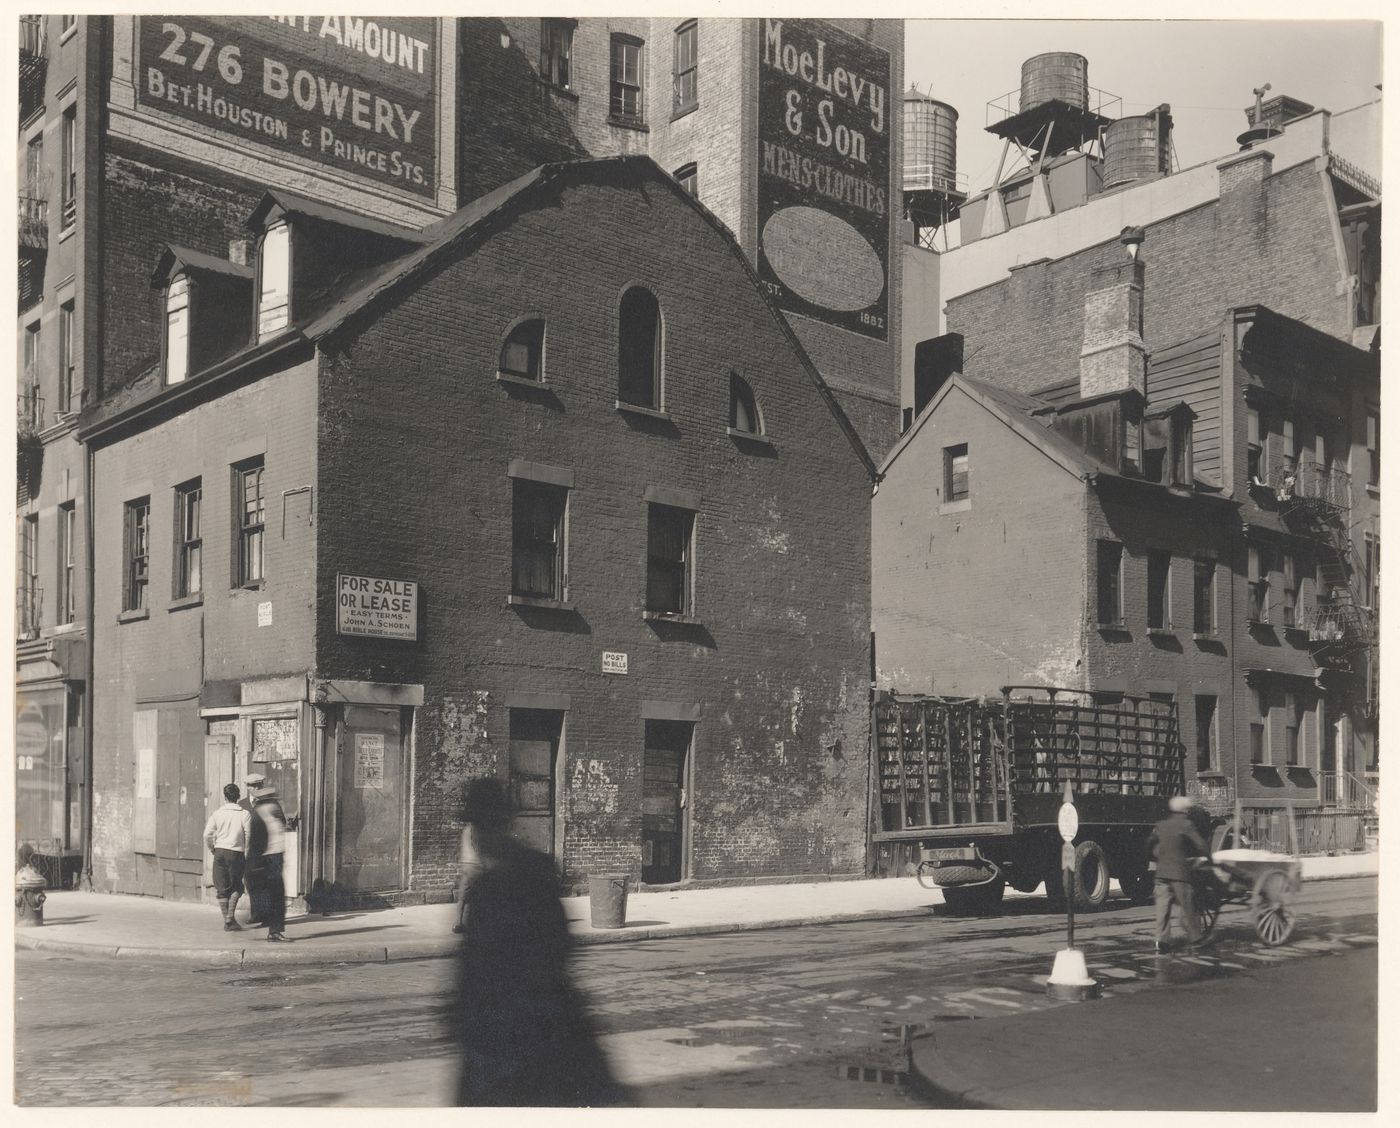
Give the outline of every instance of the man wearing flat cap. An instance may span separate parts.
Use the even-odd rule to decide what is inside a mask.
[[[250,857],[245,860],[244,879],[249,907],[249,925],[259,925],[263,923],[262,908],[264,903],[262,869],[260,865],[255,868]],[[252,815],[255,790],[266,786],[266,776],[260,771],[251,771],[244,777],[244,788],[245,794],[239,805]],[[251,832],[248,837],[251,845]]]
[[[256,872],[260,887],[261,905],[258,915],[268,929],[267,941],[285,943],[285,888],[282,869],[285,845],[286,817],[275,789],[264,780],[259,784],[251,785],[253,803],[250,823],[247,872]]]
[[[1169,948],[1172,906],[1176,905],[1187,933],[1189,945],[1194,946],[1201,938],[1198,918],[1194,910],[1193,888],[1191,878],[1196,858],[1209,857],[1208,847],[1188,815],[1194,802],[1187,796],[1179,795],[1169,799],[1169,816],[1155,825],[1148,845],[1156,864],[1154,895],[1156,914],[1156,951],[1163,952]]]

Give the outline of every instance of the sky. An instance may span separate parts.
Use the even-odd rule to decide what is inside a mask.
[[[905,83],[958,109],[957,171],[965,174],[971,192],[988,187],[995,175],[1003,142],[985,131],[987,103],[1015,90],[1011,106],[1017,107],[1022,62],[1046,51],[1071,51],[1088,58],[1088,85],[1121,98],[1121,109],[1105,113],[1112,117],[1144,114],[1164,102],[1172,106],[1175,146],[1180,169],[1235,151],[1235,139],[1248,125],[1243,108],[1254,104],[1253,88],[1272,83],[1268,97],[1284,94],[1335,112],[1375,100],[1382,77],[1381,24],[1359,20],[969,20],[907,19],[905,27]]]

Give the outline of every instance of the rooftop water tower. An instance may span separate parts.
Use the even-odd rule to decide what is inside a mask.
[[[1043,217],[1083,202],[1101,189],[1102,135],[1113,119],[1106,111],[1121,112],[1121,100],[1089,86],[1087,58],[1074,52],[1047,52],[1028,59],[1022,64],[1020,87],[987,104],[987,131],[1003,139],[1002,151],[994,181],[987,191],[970,198],[961,210],[963,242],[994,235],[1025,222]]]
[[[917,244],[933,249],[937,234],[958,214],[958,208],[967,197],[965,178],[960,179],[956,170],[956,132],[958,113],[953,107],[918,91],[917,86],[911,86],[904,99],[903,140],[904,144],[903,195],[905,215],[913,223]]]

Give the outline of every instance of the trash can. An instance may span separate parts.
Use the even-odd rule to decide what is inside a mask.
[[[625,924],[628,876],[624,873],[592,874],[589,879],[591,925],[596,928],[622,928]]]

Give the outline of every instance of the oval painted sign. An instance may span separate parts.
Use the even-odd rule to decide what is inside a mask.
[[[1058,829],[1065,843],[1070,843],[1078,832],[1079,824],[1077,810],[1073,804],[1065,803],[1060,807],[1058,817]]]
[[[795,206],[776,211],[764,225],[762,239],[764,256],[779,279],[794,293],[810,303],[830,310],[849,312],[865,309],[878,301],[885,288],[883,268],[878,253],[857,229],[836,215],[813,207]]]

